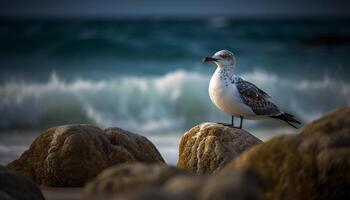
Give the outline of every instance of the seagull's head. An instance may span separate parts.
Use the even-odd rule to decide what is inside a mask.
[[[235,57],[233,53],[227,50],[221,50],[217,52],[212,56],[210,57],[205,57],[203,60],[203,62],[215,62],[218,67],[234,67],[235,63]]]

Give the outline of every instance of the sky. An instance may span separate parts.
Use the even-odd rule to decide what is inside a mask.
[[[77,17],[100,18],[137,17],[175,17],[179,18],[194,17],[210,17],[214,16],[223,17],[316,17],[350,17],[350,0],[214,0],[210,1],[206,0],[109,0],[101,0],[97,1],[89,0],[0,0],[0,17]]]

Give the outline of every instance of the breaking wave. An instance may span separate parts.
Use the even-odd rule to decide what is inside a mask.
[[[0,128],[45,127],[67,123],[93,123],[104,127],[111,126],[118,126],[132,130],[147,133],[177,131],[181,131],[197,123],[205,121],[212,121],[227,120],[227,116],[216,109],[210,101],[207,90],[210,75],[199,72],[192,72],[177,70],[161,76],[134,76],[118,77],[105,80],[98,80],[76,79],[72,81],[64,81],[54,72],[47,83],[16,81],[8,81],[0,86]],[[311,81],[305,80],[287,80],[273,74],[268,74],[263,71],[256,70],[251,73],[243,74],[244,78],[254,83],[270,93],[277,105],[294,114],[300,119],[305,122],[312,120],[328,111],[341,106],[350,105],[350,83],[332,79],[326,76],[318,80]]]

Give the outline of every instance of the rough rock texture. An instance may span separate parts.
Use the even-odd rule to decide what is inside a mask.
[[[131,161],[154,162],[161,162],[166,163],[156,148],[146,137],[118,128],[108,128],[104,130],[106,132],[110,142],[117,151],[115,151],[119,154],[123,152],[129,157],[128,161],[133,160]]]
[[[267,182],[257,173],[253,171],[245,169],[237,169],[224,173],[220,173],[210,177],[206,184],[202,188],[199,193],[198,199],[203,200],[232,200],[230,199],[239,200],[262,200],[264,191],[267,187]]]
[[[330,113],[321,118],[314,121],[310,123],[304,127],[300,134],[304,136],[310,135],[315,136],[319,136],[336,135],[334,134],[341,135],[349,135],[350,133],[350,107],[347,107]]]
[[[218,171],[226,164],[239,154],[252,146],[261,142],[261,141],[244,130],[233,128],[215,123],[204,123],[194,127],[184,134],[181,140],[179,148],[179,158],[177,164],[178,168],[199,174],[209,174]]]
[[[5,167],[0,167],[0,199],[5,200],[44,200],[44,198],[39,188],[28,178],[6,169]]]
[[[286,135],[274,138],[264,143],[258,145],[245,152],[230,163],[223,169],[222,173],[229,170],[239,167],[253,169],[260,173],[262,176],[271,182],[271,188],[265,194],[266,199],[350,199],[350,114],[350,108],[348,107],[329,114],[307,125],[301,133],[296,135]]]
[[[19,171],[33,179],[38,184],[48,186],[82,186],[86,182],[93,178],[104,169],[112,165],[132,161],[155,162],[165,162],[152,143],[144,137],[139,135],[130,133],[117,128],[111,128],[104,131],[91,125],[65,125],[51,128],[36,138],[28,150],[23,153],[20,158],[8,164],[8,168],[14,170]]]
[[[125,164],[113,166],[105,170],[92,181],[87,184],[84,189],[83,199],[102,199],[111,198],[117,197],[126,193],[135,193],[136,190],[141,190],[150,189],[153,187],[160,186],[169,179],[174,176],[180,173],[180,171],[174,167],[171,167],[164,164],[157,164],[135,163],[127,163]]]

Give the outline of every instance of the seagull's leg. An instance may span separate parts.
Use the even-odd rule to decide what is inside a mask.
[[[236,126],[234,126],[234,116],[231,116],[231,124],[227,123],[217,122],[217,123],[222,125],[231,127],[232,128],[237,128],[241,129],[242,127],[242,123],[243,117],[239,117],[241,118],[240,127]]]
[[[242,129],[243,122],[243,118],[244,117],[240,116],[240,124],[239,128]]]

